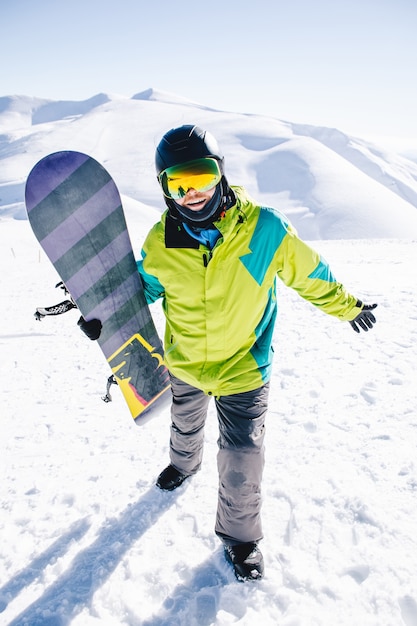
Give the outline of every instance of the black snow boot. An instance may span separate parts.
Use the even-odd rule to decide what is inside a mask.
[[[182,473],[173,466],[170,465],[164,469],[159,476],[156,482],[157,487],[163,490],[172,491],[179,487],[189,475]]]
[[[239,581],[255,580],[259,580],[263,577],[264,569],[263,556],[256,543],[252,542],[229,546],[225,546],[225,557],[233,566],[236,577]]]

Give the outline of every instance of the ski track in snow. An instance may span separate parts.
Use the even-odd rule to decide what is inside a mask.
[[[376,327],[371,333],[356,335],[348,325],[324,315],[279,284],[280,311],[275,336],[275,358],[267,431],[263,513],[266,577],[258,583],[238,583],[223,558],[221,547],[213,532],[217,493],[216,447],[217,427],[212,405],[207,423],[203,470],[172,495],[161,492],[154,486],[155,477],[168,461],[169,407],[141,427],[135,427],[116,389],[110,405],[100,402],[109,372],[97,346],[85,339],[76,326],[77,311],[39,322],[32,317],[37,306],[55,304],[60,298],[56,275],[38,249],[27,222],[3,221],[0,226],[2,273],[2,324],[0,329],[2,398],[0,546],[0,624],[19,626],[97,626],[201,626],[250,625],[256,620],[266,626],[415,626],[417,622],[416,458],[417,428],[415,376],[417,349],[417,305],[415,299],[417,248],[413,241],[323,241],[314,243],[330,263],[336,276],[366,302],[378,302]],[[159,304],[154,309],[155,320],[162,327]]]

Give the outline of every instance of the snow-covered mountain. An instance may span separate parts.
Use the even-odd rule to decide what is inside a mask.
[[[417,626],[416,456],[417,440],[415,369],[417,360],[416,243],[416,164],[335,130],[293,124],[266,117],[214,111],[176,96],[149,90],[130,99],[102,94],[83,102],[56,102],[26,97],[0,98],[0,254],[2,307],[0,377],[1,384],[0,623],[9,626],[245,626]],[[255,196],[288,212],[304,236],[334,239],[313,242],[348,289],[366,302],[377,302],[377,323],[371,333],[356,335],[347,324],[322,314],[278,281],[279,314],[274,337],[275,352],[266,435],[266,461],[263,485],[263,507],[265,578],[254,585],[237,583],[213,530],[217,498],[217,422],[213,403],[206,423],[204,461],[200,472],[172,495],[156,489],[155,478],[168,462],[169,406],[137,428],[117,388],[111,404],[100,401],[110,371],[96,343],[88,341],[77,328],[78,311],[38,323],[33,314],[37,306],[55,304],[62,294],[53,287],[60,279],[40,248],[25,217],[23,198],[25,178],[38,159],[55,150],[72,149],[88,151],[108,168],[121,188],[135,251],[164,206],[154,173],[153,154],[161,135],[173,125],[196,122],[210,129],[223,145],[230,182],[246,184]],[[164,321],[159,302],[151,310],[161,333]]]
[[[225,155],[227,176],[231,184],[243,184],[259,202],[277,207],[287,214],[305,239],[384,238],[408,238],[417,236],[417,163],[335,129],[295,124],[270,117],[219,111],[171,94],[149,89],[130,98],[117,95],[99,94],[85,101],[54,101],[24,96],[8,96],[0,98],[0,216],[25,219],[24,200],[24,184],[29,171],[40,158],[56,150],[71,149],[86,152],[104,164],[113,176],[128,204],[130,199],[162,210],[164,206],[155,175],[153,161],[155,148],[162,135],[170,128],[186,123],[194,123],[208,129],[216,136]]]

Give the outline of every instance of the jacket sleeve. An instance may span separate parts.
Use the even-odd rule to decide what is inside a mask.
[[[335,279],[328,264],[322,256],[298,237],[294,229],[288,224],[287,232],[280,245],[277,252],[278,270],[278,276],[285,284],[295,290],[299,295],[327,313],[344,321],[352,321],[358,314],[362,308],[357,298],[348,292],[343,285]]]

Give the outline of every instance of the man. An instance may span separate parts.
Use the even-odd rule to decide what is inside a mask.
[[[324,259],[300,239],[284,215],[275,209],[259,206],[242,187],[230,187],[224,173],[224,161],[214,136],[196,126],[186,125],[167,132],[156,149],[156,168],[167,210],[147,236],[138,266],[148,302],[162,298],[166,322],[164,347],[166,364],[170,372],[172,388],[170,463],[157,478],[157,487],[170,492],[199,470],[202,459],[204,426],[210,397],[214,398],[219,422],[218,457],[219,489],[215,532],[224,544],[226,558],[232,565],[239,581],[261,579],[264,570],[263,557],[258,545],[262,537],[261,515],[261,483],[264,461],[264,434],[272,360],[272,337],[277,312],[275,276],[326,313],[351,323],[356,332],[371,329],[376,320],[372,312],[376,305],[365,305],[338,283]]]

